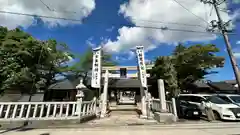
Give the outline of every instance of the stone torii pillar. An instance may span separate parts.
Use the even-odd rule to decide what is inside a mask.
[[[147,75],[145,62],[144,53],[144,47],[142,46],[136,46],[136,52],[138,64],[138,76],[140,83],[141,100],[142,105],[141,109],[142,113],[141,118],[148,118],[148,110],[150,109],[148,104],[149,104],[148,93],[147,76],[145,75]]]

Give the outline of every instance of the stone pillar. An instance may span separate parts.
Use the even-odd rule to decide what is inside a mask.
[[[158,90],[160,102],[160,110],[161,108],[162,112],[166,112],[167,110],[166,101],[166,97],[164,85],[164,81],[162,79],[158,79]]]
[[[152,106],[152,97],[150,92],[148,92],[148,111],[147,109],[148,113],[148,117],[152,118],[153,117]]]
[[[123,98],[123,91],[120,91],[120,93],[119,98],[121,102]]]
[[[147,97],[146,90],[143,90],[145,89],[141,86],[140,86],[141,100],[141,109],[142,115],[139,117],[143,118],[147,118],[147,100],[146,95]]]
[[[75,115],[79,115],[77,116],[81,117],[81,113],[82,109],[81,110],[82,106],[82,105],[84,94],[82,90],[78,90],[76,97],[77,99],[77,103]]]
[[[107,69],[105,73],[104,84],[103,96],[102,100],[101,113],[101,117],[105,117],[106,116],[107,108],[107,102],[108,88],[108,82],[109,76],[108,75],[109,73]]]
[[[173,109],[174,119],[172,119],[176,122],[178,118],[177,111],[176,102],[175,98],[172,98],[172,105]]]

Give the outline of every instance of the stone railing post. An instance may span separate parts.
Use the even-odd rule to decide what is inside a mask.
[[[141,114],[140,118],[145,118],[143,119],[148,118],[148,102],[146,90],[141,86],[140,87],[141,101],[141,108],[142,116]]]
[[[95,96],[93,99],[93,110],[96,116],[98,115],[97,104],[97,98]]]
[[[147,109],[148,113],[148,117],[152,118],[151,117],[153,116],[152,107],[152,97],[150,93],[148,91],[148,97],[147,95],[148,99],[148,111]]]
[[[175,98],[172,98],[172,104],[174,117],[174,121],[177,121],[178,117],[177,113],[176,102]]]
[[[79,119],[81,119],[82,109],[82,104],[84,95],[83,91],[79,90],[78,91],[78,92],[76,96],[77,100],[76,114],[77,115],[79,116]]]
[[[164,81],[162,79],[158,79],[158,90],[160,102],[160,110],[161,108],[162,112],[166,112],[167,111],[166,102],[166,97],[164,85]]]

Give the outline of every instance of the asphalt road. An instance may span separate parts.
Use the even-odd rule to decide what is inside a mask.
[[[78,134],[85,135],[131,135],[135,134],[138,135],[150,135],[148,134],[155,135],[208,135],[240,135],[240,125],[236,123],[206,123],[202,124],[180,124],[162,125],[158,125],[152,126],[154,125],[142,126],[125,126],[113,127],[85,128],[61,128],[39,129],[19,130],[15,130],[6,132],[2,131],[1,133],[3,134],[10,135],[74,135]]]

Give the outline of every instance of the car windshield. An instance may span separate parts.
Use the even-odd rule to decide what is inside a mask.
[[[236,103],[240,103],[240,96],[230,96],[228,97]]]
[[[216,96],[209,96],[211,97],[207,98],[207,100],[213,103],[218,104],[230,104],[230,103]]]

